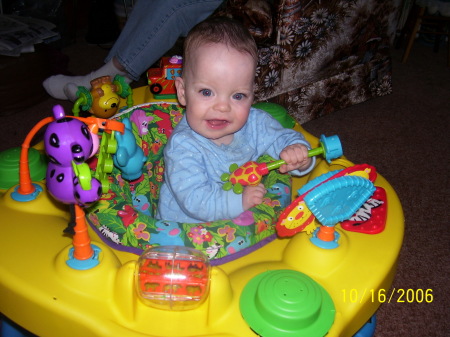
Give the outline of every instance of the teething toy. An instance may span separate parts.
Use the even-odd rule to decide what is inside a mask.
[[[257,163],[253,161],[248,162],[238,168],[238,164],[232,164],[230,167],[230,173],[225,173],[221,176],[221,180],[225,182],[223,189],[227,191],[231,189],[237,194],[243,193],[243,187],[248,185],[253,186],[258,185],[261,181],[263,176],[267,175],[272,170],[277,169],[287,162],[283,160],[278,160],[268,163]],[[343,151],[339,137],[336,135],[327,137],[321,134],[319,147],[312,149],[308,151],[308,157],[310,157],[323,154],[328,163],[337,158],[343,155]]]

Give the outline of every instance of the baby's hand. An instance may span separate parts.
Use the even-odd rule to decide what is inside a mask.
[[[287,164],[282,165],[279,170],[282,174],[296,169],[303,170],[309,167],[311,163],[311,159],[308,155],[308,149],[305,145],[301,144],[294,144],[288,146],[282,150],[280,154],[280,158],[284,160]]]
[[[248,210],[249,209],[254,206],[261,204],[263,200],[264,195],[266,194],[266,190],[263,184],[259,183],[261,184],[259,184],[255,186],[245,186],[244,188],[242,202],[244,211]]]

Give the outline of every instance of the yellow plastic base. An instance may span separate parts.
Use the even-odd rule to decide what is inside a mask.
[[[255,276],[268,270],[291,269],[305,273],[325,288],[333,300],[336,311],[335,321],[327,336],[351,336],[363,326],[379,307],[378,291],[390,288],[394,277],[397,259],[403,239],[404,221],[401,205],[395,192],[383,176],[378,176],[375,184],[386,189],[388,200],[388,213],[386,229],[381,234],[371,235],[343,231],[338,224],[337,229],[340,235],[339,248],[329,250],[318,248],[309,241],[310,235],[302,232],[289,239],[278,239],[244,257],[212,269],[210,294],[205,302],[198,308],[186,311],[170,311],[157,309],[147,306],[137,295],[134,284],[134,273],[138,256],[110,249],[90,230],[93,243],[101,249],[99,265],[89,270],[74,270],[66,264],[72,239],[62,234],[69,218],[67,207],[54,202],[45,190],[32,202],[16,202],[11,197],[12,188],[0,194],[0,311],[15,322],[39,336],[72,337],[87,336],[120,336],[127,337],[150,336],[216,336],[255,337],[254,333],[243,319],[239,309],[239,299],[244,286]],[[352,164],[345,160],[336,160],[330,165],[320,159],[315,169],[309,176],[295,179],[295,184],[298,188],[308,180],[334,169],[342,168]],[[318,143],[317,139],[307,134],[313,146]]]

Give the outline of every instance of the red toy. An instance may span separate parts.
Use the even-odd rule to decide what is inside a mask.
[[[137,290],[142,299],[148,304],[154,307],[165,309],[187,310],[192,309],[198,306],[206,299],[209,289],[210,271],[210,267],[208,259],[204,254],[191,248],[178,246],[160,246],[150,248],[143,253],[139,259],[136,269],[136,284]]]
[[[147,72],[148,83],[151,92],[155,98],[176,98],[175,78],[181,76],[182,66],[182,60],[181,56],[174,56],[170,57],[165,57],[161,58],[160,64],[160,68],[150,68]]]

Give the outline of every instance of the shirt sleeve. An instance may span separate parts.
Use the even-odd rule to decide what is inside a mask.
[[[293,144],[302,144],[311,150],[311,146],[302,133],[300,133],[293,129],[285,128],[275,119],[271,115],[264,111],[257,109],[252,109],[251,118],[252,122],[247,124],[253,128],[252,133],[256,138],[255,143],[262,147],[259,151],[262,153],[266,153],[274,158],[279,159],[279,156],[282,150],[286,147]],[[307,168],[303,170],[296,170],[290,171],[290,174],[297,175],[299,176],[308,174],[315,166],[315,157],[312,157],[311,165]]]

